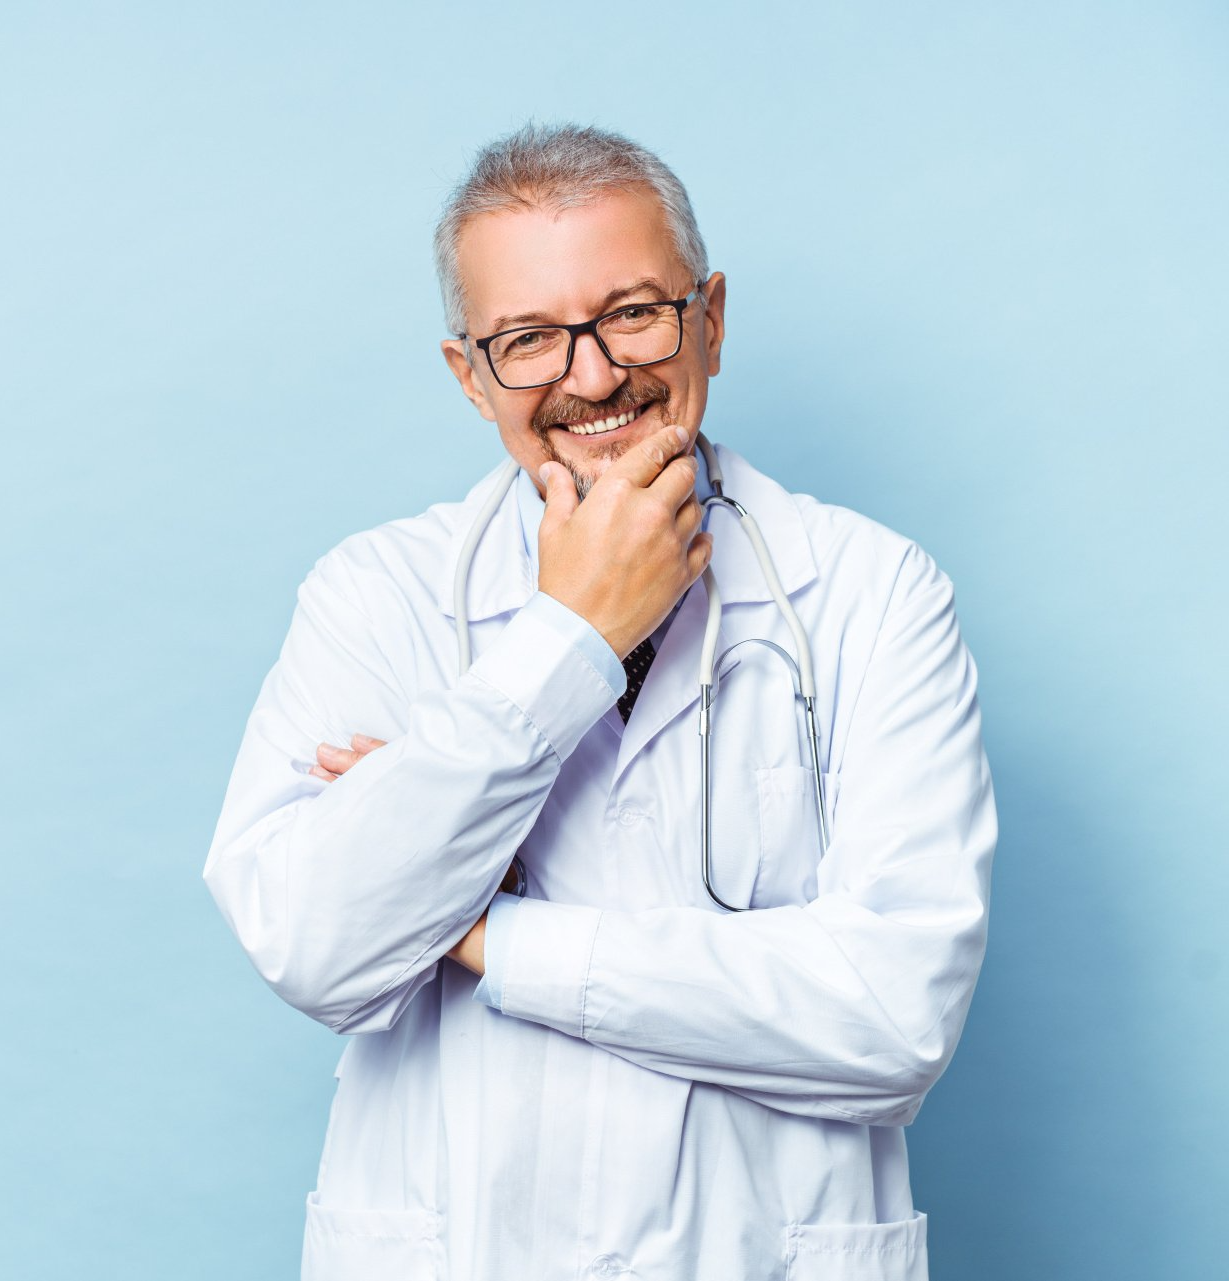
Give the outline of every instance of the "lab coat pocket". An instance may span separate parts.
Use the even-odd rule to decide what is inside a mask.
[[[750,904],[757,908],[807,903],[817,895],[817,869],[820,859],[819,835],[815,807],[813,774],[808,767],[793,765],[758,769],[756,773],[758,790],[760,827],[760,863]],[[831,832],[839,783],[839,774],[825,774],[823,778],[826,810]]]
[[[787,1281],[926,1281],[928,1274],[926,1240],[926,1215],[920,1213],[908,1220],[879,1224],[790,1225],[786,1230]]]
[[[320,1205],[316,1191],[307,1198],[307,1219],[302,1262],[302,1281],[420,1281],[443,1281],[445,1275],[439,1213],[423,1208],[396,1210],[341,1209]]]

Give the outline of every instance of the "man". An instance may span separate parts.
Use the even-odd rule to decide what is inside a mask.
[[[724,337],[725,279],[709,270],[686,192],[658,158],[618,136],[590,129],[529,127],[486,148],[447,205],[436,239],[452,373],[522,470],[501,499],[490,476],[465,499],[348,539],[322,559],[302,587],[288,639],[251,716],[205,872],[210,889],[262,976],[290,1003],[352,1039],[345,1050],[317,1188],[308,1199],[305,1278],[813,1278],[924,1278],[925,1220],[911,1203],[903,1130],[953,1053],[982,957],[989,862],[997,831],[969,658],[956,629],[950,583],[918,547],[856,514],[789,494],[729,451],[718,452],[726,490],[755,516],[813,650],[830,843],[821,855],[814,782],[784,667],[758,637],[797,651],[749,541],[724,510],[700,524],[713,480],[694,446]],[[709,564],[722,601],[720,652],[732,647],[714,706],[711,879],[719,908],[701,877],[698,675],[709,593],[697,580]],[[496,503],[479,540],[456,607],[454,573],[485,501]],[[476,659],[458,674],[456,613]],[[525,896],[498,891],[515,857]]]

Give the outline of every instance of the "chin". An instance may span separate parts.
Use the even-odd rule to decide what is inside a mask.
[[[564,462],[574,480],[579,497],[583,501],[592,487],[605,472],[618,455],[615,454],[603,460],[586,460],[583,464],[578,462]],[[625,449],[619,449],[618,453],[622,453]]]
[[[583,499],[595,483],[609,468],[635,442],[629,438],[588,447],[583,457],[567,456],[557,450],[552,450],[553,460],[560,462],[569,470],[575,482],[579,496]]]

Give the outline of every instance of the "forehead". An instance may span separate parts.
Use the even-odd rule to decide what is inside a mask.
[[[484,213],[469,219],[461,233],[458,250],[460,272],[467,299],[468,328],[479,335],[490,331],[497,318],[528,315],[565,322],[587,319],[610,293],[649,278],[685,292],[691,286],[671,238],[660,204],[652,194],[636,190],[611,192],[581,206],[562,210],[539,207]]]

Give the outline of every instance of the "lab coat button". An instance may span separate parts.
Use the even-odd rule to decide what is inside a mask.
[[[643,816],[635,810],[624,807],[618,811],[618,821],[621,826],[628,828],[636,825]]]
[[[603,1254],[595,1258],[590,1265],[590,1270],[596,1277],[612,1277],[620,1274],[625,1270],[617,1257],[607,1254]]]

